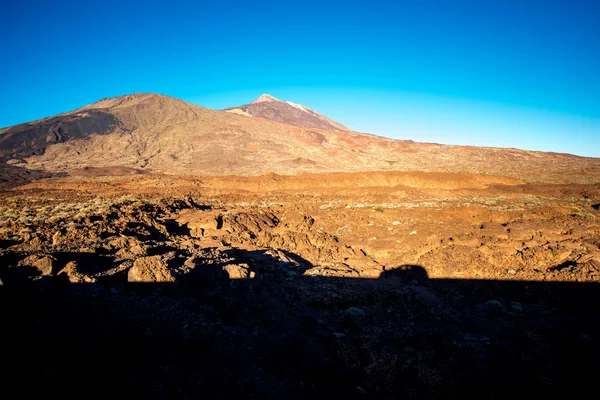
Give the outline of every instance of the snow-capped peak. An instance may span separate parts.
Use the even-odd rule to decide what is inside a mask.
[[[268,94],[262,94],[262,95],[253,101],[252,102],[251,104],[254,104],[263,102],[276,101],[281,101]]]

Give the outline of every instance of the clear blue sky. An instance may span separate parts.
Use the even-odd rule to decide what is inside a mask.
[[[564,152],[600,157],[600,1],[565,0],[377,1],[216,1],[45,1],[5,0],[0,7],[0,126],[6,126],[68,111],[102,98],[137,92],[154,92],[174,96],[214,109],[243,104],[264,93],[306,105],[358,131],[373,133],[395,138],[444,143],[484,145]]]

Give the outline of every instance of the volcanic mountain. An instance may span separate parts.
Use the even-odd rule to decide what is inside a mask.
[[[225,109],[230,112],[262,118],[289,125],[306,128],[316,128],[328,130],[351,131],[350,129],[312,110],[305,106],[287,101],[281,101],[268,94],[264,94],[248,104],[236,107]]]
[[[354,132],[302,106],[277,100],[265,94],[248,105],[224,111],[219,111],[197,106],[175,98],[154,94],[131,94],[102,100],[70,112],[0,130],[0,169],[2,175],[15,176],[19,173],[30,174],[32,170],[47,173],[96,170],[102,173],[146,172],[195,175],[260,175],[268,173],[287,174],[388,170],[409,171],[473,172],[540,179],[559,176],[566,180],[574,170],[600,173],[600,159],[578,157],[573,155],[506,149],[443,145],[391,139]]]

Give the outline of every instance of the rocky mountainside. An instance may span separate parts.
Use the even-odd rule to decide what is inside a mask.
[[[0,171],[11,171],[10,176],[33,176],[32,171],[43,173],[92,173],[113,174],[148,172],[193,175],[259,175],[270,173],[294,175],[304,173],[369,171],[381,170],[402,171],[475,172],[539,180],[550,179],[568,181],[600,175],[600,159],[579,157],[571,155],[507,149],[443,145],[391,139],[349,131],[327,119],[319,119],[327,128],[305,128],[229,111],[218,111],[197,106],[172,97],[153,94],[134,94],[102,100],[74,111],[0,130]],[[251,105],[249,111],[255,106],[287,104],[263,95]]]
[[[316,128],[328,130],[351,131],[350,129],[312,110],[305,106],[287,101],[282,101],[268,94],[263,94],[249,104],[225,109],[230,112],[262,118],[281,123],[306,128]]]

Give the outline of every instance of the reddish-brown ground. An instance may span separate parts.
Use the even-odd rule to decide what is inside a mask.
[[[101,396],[116,390],[128,395],[153,397],[398,398],[503,398],[523,395],[525,389],[548,397],[590,387],[599,358],[597,325],[600,270],[600,183],[567,183],[570,179],[542,182],[509,177],[465,173],[383,172],[244,177],[129,175],[130,170],[119,170],[117,176],[100,176],[108,171],[87,169],[74,176],[41,180],[0,192],[0,275],[4,328],[2,340],[21,352],[7,361],[13,364],[12,381],[24,376],[47,385],[48,393],[101,386],[95,393],[85,392],[82,397]],[[594,177],[577,176],[576,182],[594,181]]]
[[[210,204],[211,210],[186,210],[182,217],[190,228],[209,219],[233,219],[236,214],[247,214],[252,218],[266,213],[278,221],[274,226],[246,225],[230,229],[226,226],[197,238],[204,242],[223,240],[232,245],[244,244],[289,250],[314,263],[316,272],[324,264],[334,264],[344,261],[335,257],[319,258],[313,254],[327,250],[351,254],[343,273],[339,268],[335,274],[351,274],[368,277],[378,276],[383,269],[406,264],[421,265],[434,278],[471,278],[531,280],[596,280],[600,259],[599,243],[600,237],[600,184],[551,184],[529,183],[513,178],[461,173],[374,172],[370,173],[345,173],[289,176],[269,175],[257,177],[181,177],[150,175],[106,177],[77,177],[38,181],[3,194],[4,199],[19,202],[25,207],[64,202],[85,205],[94,198],[112,198],[125,195],[143,198],[191,198],[199,204]],[[316,234],[328,236],[332,241],[303,247],[286,241],[287,226],[293,227],[303,223],[309,242]],[[568,273],[555,267],[565,263],[573,264]],[[252,238],[243,238],[247,232]]]

